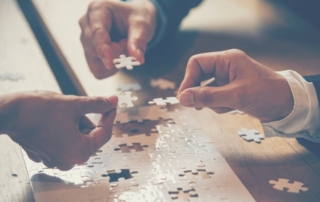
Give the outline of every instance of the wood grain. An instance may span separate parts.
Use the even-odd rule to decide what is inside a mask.
[[[171,92],[156,90],[148,85],[150,78],[162,77],[180,84],[184,75],[185,67],[190,56],[204,52],[219,51],[234,48],[242,49],[250,56],[269,67],[275,70],[293,69],[304,75],[320,73],[320,57],[320,33],[307,23],[280,5],[260,0],[206,0],[197,8],[191,11],[190,15],[183,21],[180,32],[173,42],[172,46],[165,50],[163,56],[157,60],[149,59],[146,64],[131,71],[120,71],[115,76],[102,80],[95,79],[87,66],[80,41],[76,36],[80,36],[80,29],[76,22],[85,13],[90,0],[65,1],[61,0],[52,1],[40,0],[33,0],[36,7],[57,48],[67,63],[66,67],[81,84],[81,88],[89,95],[99,95],[103,96],[114,93],[120,84],[131,82],[139,82],[143,87],[142,92],[135,93],[139,98],[139,105],[146,105],[153,97],[167,96]],[[207,109],[199,111],[190,110],[204,130],[212,139],[215,145],[228,162],[231,167],[257,201],[317,201],[320,197],[320,159],[293,139],[270,138],[265,140],[260,144],[246,142],[237,136],[236,131],[243,127],[254,128],[262,132],[260,122],[247,115],[235,115],[229,114],[219,115]],[[274,190],[268,180],[275,180],[279,178],[286,178],[303,182],[309,188],[308,192],[298,194],[291,194]],[[213,120],[218,124],[212,124]]]
[[[39,89],[60,92],[58,85],[30,29],[28,24],[15,1],[11,0],[0,0],[0,74],[9,73],[18,73],[23,74],[24,78],[23,80],[16,81],[0,80],[0,94],[4,94],[13,92]],[[20,147],[16,144],[6,135],[0,135],[0,199],[1,202],[26,201],[34,201],[33,195],[29,179],[22,156]]]

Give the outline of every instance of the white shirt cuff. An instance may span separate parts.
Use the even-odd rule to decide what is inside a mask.
[[[294,100],[294,105],[293,110],[288,116],[281,120],[262,124],[264,132],[266,137],[271,137],[275,136],[295,138],[300,137],[308,139],[313,141],[320,142],[320,120],[319,111],[318,100],[315,89],[312,83],[306,81],[301,75],[296,72],[291,70],[276,72],[284,77],[285,77],[288,82],[291,89]]]

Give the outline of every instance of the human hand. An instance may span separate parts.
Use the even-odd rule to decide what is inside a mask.
[[[95,1],[89,4],[87,13],[78,21],[82,30],[81,37],[81,41],[85,51],[87,62],[92,72],[96,78],[101,79],[105,78],[114,74],[118,70],[114,67],[113,60],[114,58],[118,58],[120,54],[124,54],[136,57],[138,61],[142,64],[144,63],[144,55],[148,42],[150,42],[154,34],[156,26],[156,9],[152,2],[148,0],[135,0],[131,2],[109,1]]]
[[[289,115],[292,111],[294,102],[290,87],[286,79],[272,70],[264,66],[251,58],[241,51],[237,50],[227,50],[229,51],[216,52],[201,54],[191,57],[187,66],[185,77],[178,92],[178,96],[181,104],[185,106],[197,108],[208,107],[219,113],[224,113],[236,109],[243,111],[257,118],[262,122],[268,122],[282,119]],[[214,77],[216,79],[211,86],[200,86],[200,82]]]
[[[28,155],[30,159],[36,162],[43,162],[48,168],[56,167],[61,170],[69,170],[76,164],[82,164],[111,138],[113,122],[116,114],[116,108],[118,100],[116,96],[112,96],[108,98],[96,97],[87,97],[69,96],[47,91],[34,91],[30,92],[25,92],[9,94],[0,96],[0,111],[6,116],[3,125],[1,125],[3,132],[8,134],[12,140],[21,145]],[[101,113],[102,117],[96,126],[84,115],[89,113]],[[11,107],[1,108],[1,102]]]

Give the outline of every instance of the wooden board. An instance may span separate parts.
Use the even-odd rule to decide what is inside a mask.
[[[25,76],[23,80],[16,81],[0,80],[0,94],[4,94],[14,92],[40,89],[60,92],[58,85],[30,29],[28,24],[15,1],[11,0],[0,0],[0,74],[9,73],[19,73]],[[0,166],[1,170],[0,175],[0,201],[4,202],[15,201],[34,201],[32,192],[25,166],[21,153],[20,147],[16,144],[6,135],[0,135]],[[14,173],[18,176],[13,176]]]
[[[126,71],[121,71],[114,76],[100,81],[95,79],[87,66],[79,38],[80,34],[80,29],[77,23],[78,19],[85,13],[90,0],[65,1],[61,0],[52,1],[40,0],[33,1],[57,49],[65,59],[65,64],[71,75],[80,81],[82,87],[88,95],[107,95],[115,92],[119,85],[128,82],[139,82],[143,87],[143,91],[137,94],[139,98],[139,105],[144,105],[152,98],[166,94],[148,86],[150,78],[163,77],[179,84],[183,77],[187,61],[190,56],[202,52],[226,50],[232,48],[242,49],[255,59],[275,70],[293,69],[304,75],[320,73],[320,57],[320,37],[319,32],[291,12],[280,5],[260,0],[235,0],[231,1],[217,0],[206,0],[197,8],[182,22],[181,30],[167,54],[172,56],[155,64],[150,61],[142,67],[136,68],[130,72]],[[320,162],[318,157],[303,147],[294,139],[288,139],[274,138],[265,140],[262,144],[248,143],[237,137],[236,131],[243,127],[261,129],[260,123],[255,119],[246,115],[218,115],[209,110],[205,109],[198,112],[190,110],[208,135],[212,138],[215,145],[250,192],[257,201],[310,201],[320,198]],[[272,179],[277,179],[281,177],[303,182],[310,188],[308,192],[297,195],[276,191],[268,182]],[[210,124],[213,119],[220,124]]]

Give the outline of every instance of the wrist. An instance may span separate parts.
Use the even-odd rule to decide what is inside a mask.
[[[13,117],[17,114],[18,98],[16,94],[3,94],[5,95],[0,95],[0,134],[8,134],[14,133],[14,128]]]

